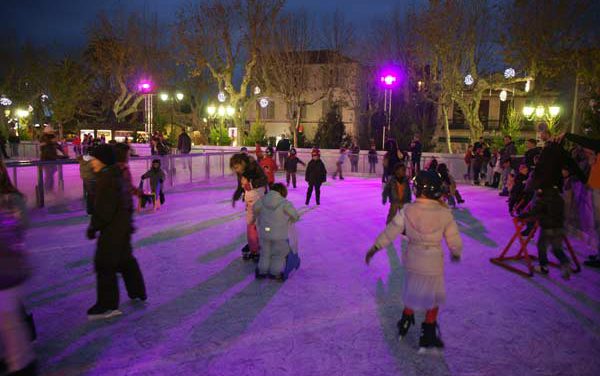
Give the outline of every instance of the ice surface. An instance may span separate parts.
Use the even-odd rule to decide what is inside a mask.
[[[376,255],[370,267],[364,264],[364,254],[384,225],[387,207],[381,206],[379,179],[350,178],[327,183],[322,189],[322,205],[303,208],[305,183],[290,191],[290,198],[303,214],[298,226],[302,267],[286,282],[254,281],[254,263],[241,261],[240,248],[245,244],[243,206],[231,207],[232,180],[215,181],[177,189],[167,195],[167,203],[158,213],[146,212],[136,217],[135,251],[146,280],[149,297],[148,305],[131,304],[121,288],[123,316],[104,322],[88,322],[84,313],[95,301],[95,281],[92,264],[94,243],[85,239],[86,218],[79,202],[34,213],[28,242],[38,270],[27,289],[27,305],[34,313],[40,335],[36,347],[44,375],[468,375],[600,375],[600,271],[588,268],[564,282],[555,268],[548,277],[523,278],[490,263],[488,258],[497,255],[513,231],[504,200],[487,188],[460,186],[467,203],[455,212],[465,243],[463,262],[446,265],[448,304],[442,308],[439,321],[447,349],[441,357],[417,355],[418,327],[412,328],[404,342],[396,341],[396,322],[401,314],[402,266],[399,259],[400,243]],[[588,252],[575,241],[580,256]]]

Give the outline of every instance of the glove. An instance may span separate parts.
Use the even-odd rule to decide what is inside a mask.
[[[455,263],[460,262],[461,258],[460,256],[455,255],[451,255],[451,262]]]
[[[90,240],[92,240],[96,238],[96,230],[91,227],[88,227],[86,234],[87,238]]]
[[[369,265],[370,261],[375,254],[375,253],[379,251],[380,249],[377,245],[373,245],[366,254],[365,259],[366,264]]]

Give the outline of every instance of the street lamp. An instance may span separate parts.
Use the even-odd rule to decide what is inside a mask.
[[[175,105],[175,101],[180,102],[184,99],[184,94],[180,92],[176,92],[173,96],[165,92],[164,92],[159,95],[161,96],[160,97],[161,101],[166,102],[170,100],[171,102],[171,134],[173,133],[174,125],[174,117]]]
[[[559,119],[561,109],[560,106],[553,105],[549,106],[540,105],[534,106],[527,106],[523,107],[522,113],[526,119],[530,121],[537,120],[544,120],[548,124],[548,128],[552,131]]]
[[[137,87],[139,92],[144,96],[144,111],[145,127],[145,131],[148,135],[152,133],[153,123],[153,95],[152,93],[153,85],[151,81],[146,79],[141,79],[138,83]]]
[[[226,105],[220,105],[217,107],[213,105],[209,105],[206,109],[207,114],[208,118],[213,120],[213,124],[215,124],[214,120],[217,116],[220,120],[220,126],[218,139],[216,143],[220,144],[220,139],[222,134],[225,118],[232,118],[235,114],[236,110],[233,106],[229,105],[225,106]]]
[[[384,125],[382,135],[382,148],[385,148],[386,128],[389,133],[391,126],[391,117],[392,95],[392,89],[398,86],[400,82],[400,75],[395,69],[391,68],[385,68],[380,74],[379,80],[380,84],[384,90],[384,111],[386,114],[386,125]]]

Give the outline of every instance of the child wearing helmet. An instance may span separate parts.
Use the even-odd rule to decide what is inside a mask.
[[[307,165],[297,157],[297,153],[295,148],[291,148],[289,155],[285,158],[284,167],[286,174],[286,178],[287,188],[290,184],[290,177],[292,181],[293,188],[296,188],[296,178],[297,168],[298,164],[305,166]]]
[[[459,261],[462,249],[462,242],[457,225],[449,208],[440,201],[442,194],[442,182],[438,174],[431,171],[420,171],[415,179],[416,201],[405,205],[377,238],[375,243],[366,254],[367,265],[375,253],[392,243],[402,233],[408,238],[408,249],[402,253],[403,264],[405,268],[403,299],[405,305],[401,320],[397,324],[400,338],[404,337],[411,326],[415,324],[414,309],[426,310],[426,318],[422,324],[421,335],[419,342],[420,352],[443,348],[443,343],[437,332],[437,315],[440,305],[444,303],[446,298],[444,282],[444,263],[441,242],[444,238],[452,255],[452,261]]]
[[[278,169],[277,163],[273,157],[274,152],[272,147],[268,147],[266,151],[265,156],[259,163],[263,169],[267,178],[270,187],[275,181],[275,174]]]

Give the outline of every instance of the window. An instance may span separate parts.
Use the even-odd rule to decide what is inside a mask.
[[[454,129],[465,129],[466,125],[465,121],[465,117],[462,111],[459,106],[455,103],[454,102],[452,121],[450,126]]]
[[[508,101],[501,101],[500,103],[499,116],[499,123],[501,124],[505,124],[507,120],[508,114],[509,105],[512,104]]]
[[[487,128],[489,119],[489,100],[481,100],[480,102],[479,111],[478,116],[479,114],[479,119],[483,125],[484,129]]]
[[[273,120],[275,117],[275,102],[271,101],[269,101],[269,105],[265,108],[261,107],[258,101],[257,101],[256,105],[257,111],[260,115],[260,119],[265,120]]]

